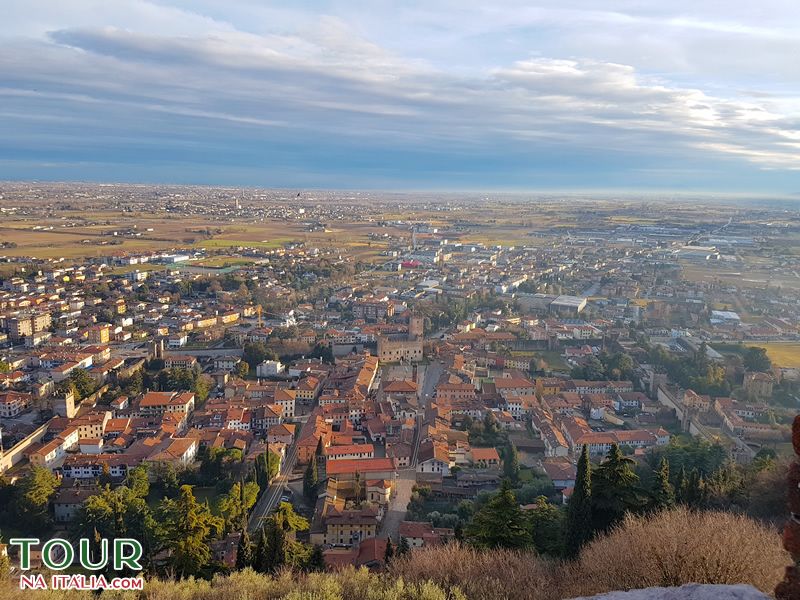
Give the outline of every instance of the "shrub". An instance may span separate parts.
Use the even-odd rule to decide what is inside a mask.
[[[688,583],[713,584],[749,584],[767,593],[772,593],[789,561],[789,554],[782,549],[778,532],[746,517],[720,512],[694,512],[681,507],[646,517],[628,517],[608,534],[595,540],[584,549],[572,569],[573,596],[590,595],[609,591],[662,586],[677,586]]]

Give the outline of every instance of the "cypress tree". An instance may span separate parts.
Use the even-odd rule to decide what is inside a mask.
[[[584,445],[578,462],[575,486],[567,508],[567,515],[565,549],[567,557],[573,558],[577,556],[581,548],[592,536],[592,503],[591,464],[589,458],[588,446]]]
[[[266,527],[264,524],[259,531],[259,536],[255,551],[253,558],[253,566],[256,571],[264,573],[268,572],[268,564],[269,542],[267,536]]]
[[[321,435],[318,439],[318,443],[315,451],[315,455],[318,457],[322,457],[324,453],[324,448],[322,436]]]
[[[652,509],[659,510],[672,507],[675,503],[675,491],[669,479],[669,464],[664,456],[662,457],[658,469],[655,474],[654,485],[651,493],[652,497]]]
[[[391,538],[387,538],[387,543],[384,555],[384,562],[387,567],[390,564],[395,554],[394,549]]]
[[[509,441],[506,445],[504,453],[504,463],[503,465],[504,475],[515,482],[519,479],[519,473],[520,469],[519,462],[519,458],[517,450],[513,443]]]
[[[253,565],[253,550],[250,537],[246,527],[245,527],[242,532],[237,551],[236,568],[240,570]]]
[[[303,484],[303,488],[304,494],[309,501],[314,501],[316,494],[318,484],[317,461],[316,454],[311,456],[311,459],[308,464],[304,475]]]
[[[689,491],[689,481],[687,476],[685,467],[682,466],[677,480],[676,489],[676,500],[682,504],[688,504],[690,492]]]

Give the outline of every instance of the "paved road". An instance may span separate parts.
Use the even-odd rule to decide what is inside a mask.
[[[405,519],[408,505],[411,499],[412,491],[415,481],[415,471],[412,467],[397,471],[394,494],[390,502],[389,509],[383,519],[381,527],[381,537],[391,537],[395,543],[398,540],[399,523]]]
[[[280,472],[273,480],[266,491],[261,497],[255,507],[250,516],[248,526],[250,531],[254,531],[259,528],[263,519],[276,507],[281,496],[285,491],[289,477],[293,470],[297,460],[298,450],[296,439],[288,451]]]
[[[424,369],[424,374],[420,375],[423,383],[419,386],[420,392],[420,405],[423,410],[428,408],[433,397],[436,385],[443,371],[443,364],[439,361],[433,361]],[[411,461],[411,467],[416,467],[420,442],[421,442],[420,433],[423,417],[422,415],[418,415],[416,421],[415,433]]]

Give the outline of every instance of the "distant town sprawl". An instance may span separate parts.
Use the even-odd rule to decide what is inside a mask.
[[[791,451],[790,424],[800,402],[800,210],[785,204],[547,196],[459,196],[37,183],[0,185],[0,531],[5,539],[53,534],[66,539],[134,538],[142,542],[148,573],[203,576],[247,566],[270,573],[285,565],[304,570],[336,569],[349,564],[380,568],[397,555],[456,539],[481,547],[531,547],[553,557],[574,556],[583,544],[630,513],[678,504],[744,511],[763,519],[782,515],[783,503],[770,496],[769,470]],[[525,535],[510,541],[491,515],[525,515]],[[600,477],[584,522],[578,513],[590,469]],[[32,550],[34,568],[43,562]]]

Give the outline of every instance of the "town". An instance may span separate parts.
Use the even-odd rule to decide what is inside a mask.
[[[457,540],[496,548],[486,512],[511,493],[513,509],[552,526],[534,529],[530,543],[541,554],[566,557],[579,548],[567,508],[582,486],[581,469],[602,469],[613,460],[636,474],[639,506],[656,501],[741,510],[767,517],[784,510],[747,486],[775,486],[765,473],[792,454],[791,423],[800,402],[800,211],[785,206],[694,199],[665,201],[547,196],[532,198],[258,190],[252,189],[3,183],[0,234],[0,525],[4,540],[56,530],[63,538],[132,537],[145,541],[146,563],[152,572],[205,576],[248,566],[271,573],[284,564],[298,569],[335,570],[350,565],[381,569],[395,556]],[[197,535],[197,548],[182,542]]]

